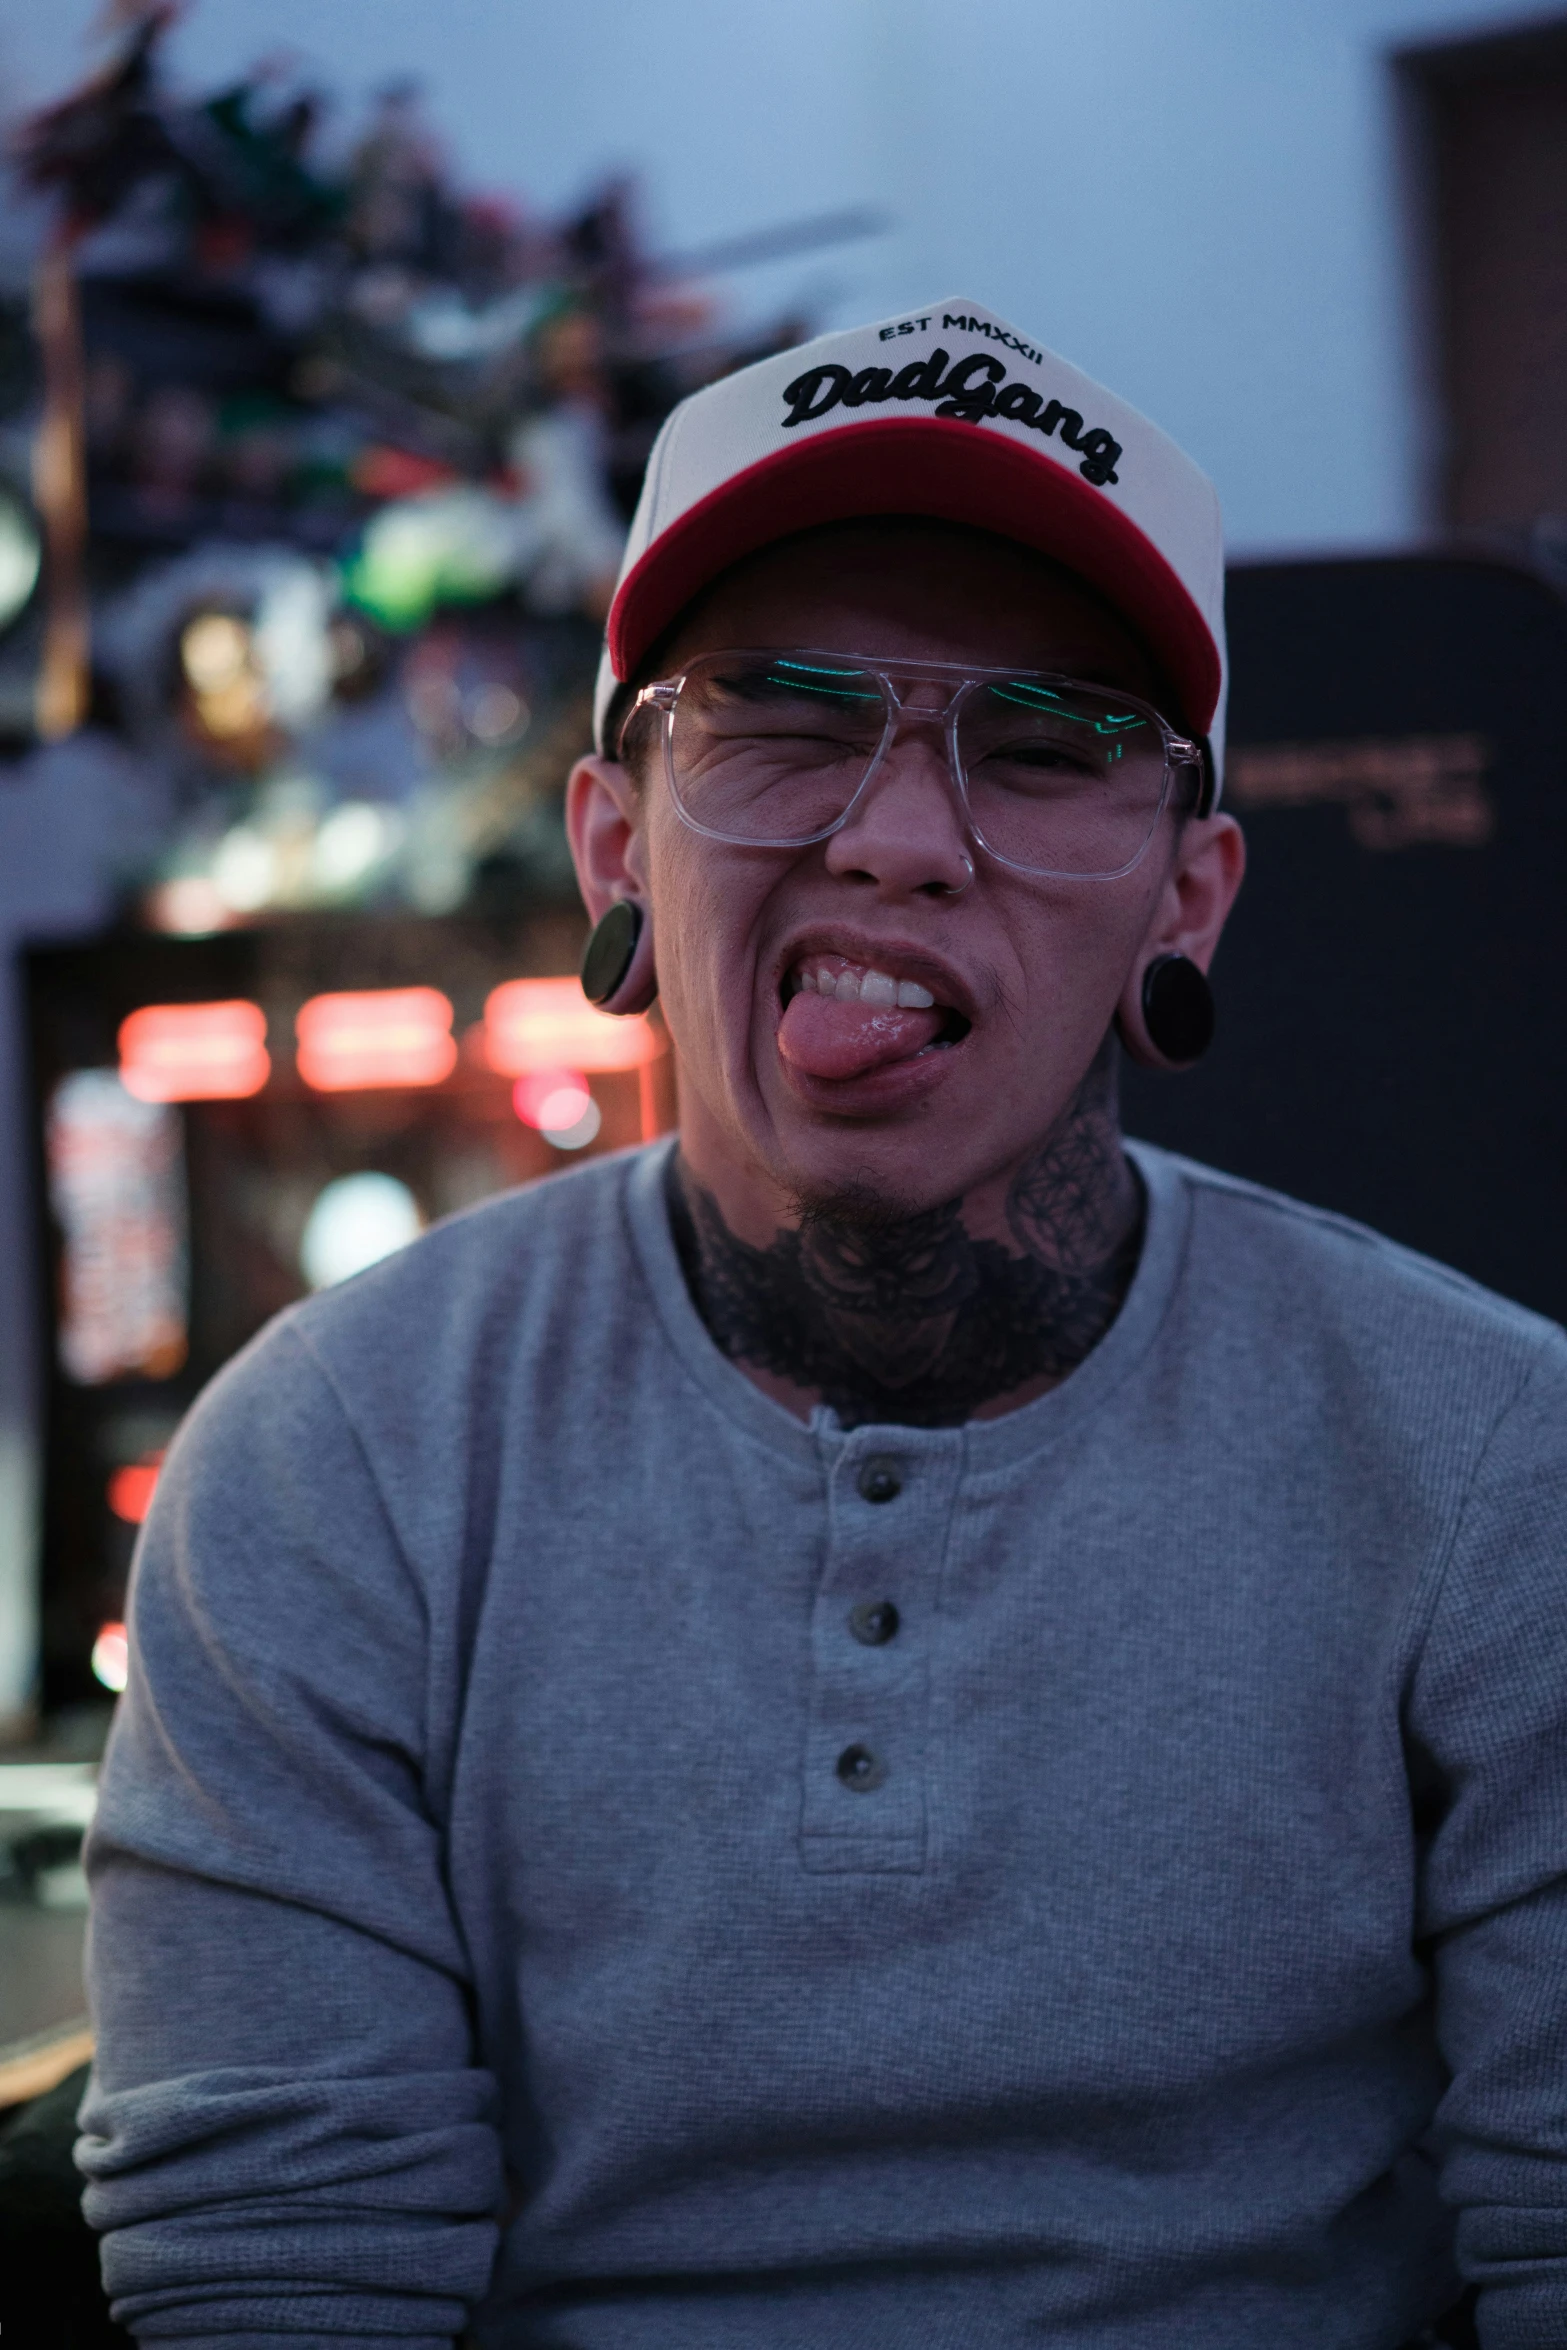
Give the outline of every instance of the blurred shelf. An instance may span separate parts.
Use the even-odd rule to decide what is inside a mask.
[[[56,2027],[24,2040],[0,2045],[0,2111],[47,2094],[71,2073],[92,2059],[94,2037],[85,2017],[78,2017],[63,2027]]]

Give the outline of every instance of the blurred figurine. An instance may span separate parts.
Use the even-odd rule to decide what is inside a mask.
[[[373,123],[354,151],[350,171],[346,231],[352,247],[368,264],[397,264],[424,273],[439,261],[444,209],[439,151],[421,115],[418,84],[403,78],[387,84],[380,93]]]
[[[23,180],[35,189],[60,193],[69,220],[77,229],[107,217],[146,178],[178,167],[178,154],[157,104],[157,52],[179,12],[171,0],[137,10],[123,50],[76,92],[27,119],[12,137],[13,154]]]

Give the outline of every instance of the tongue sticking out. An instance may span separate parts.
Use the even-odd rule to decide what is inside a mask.
[[[790,999],[776,1037],[781,1055],[803,1073],[820,1079],[841,1080],[863,1076],[890,1063],[908,1059],[934,1040],[945,1016],[937,1007],[916,1009],[838,1000],[804,988]]]

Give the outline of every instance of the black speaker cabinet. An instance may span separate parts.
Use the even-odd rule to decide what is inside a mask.
[[[1209,1059],[1184,1077],[1126,1072],[1128,1131],[1358,1219],[1559,1320],[1567,1319],[1567,603],[1534,571],[1477,555],[1240,566],[1227,584],[1232,690],[1226,803],[1246,827],[1249,873],[1213,971],[1220,1025]]]

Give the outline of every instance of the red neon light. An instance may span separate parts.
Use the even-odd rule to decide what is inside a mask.
[[[517,979],[495,988],[486,1000],[484,1019],[485,1056],[492,1070],[514,1077],[552,1068],[607,1073],[640,1068],[657,1057],[663,1046],[651,1023],[642,1015],[618,1018],[602,1013],[588,1003],[576,978]]]
[[[296,1017],[297,1067],[306,1084],[319,1091],[432,1086],[443,1082],[454,1066],[458,1050],[451,1032],[453,1008],[446,996],[433,988],[413,988],[320,995],[304,1003]]]
[[[140,1526],[147,1516],[159,1476],[162,1458],[161,1453],[150,1460],[123,1466],[115,1471],[108,1481],[107,1497],[110,1510],[125,1523]]]
[[[261,1007],[244,999],[218,1002],[145,1006],[129,1015],[119,1027],[120,1078],[127,1091],[145,1102],[248,1098],[260,1091],[270,1076],[270,1060],[265,1048],[266,1020]]]

